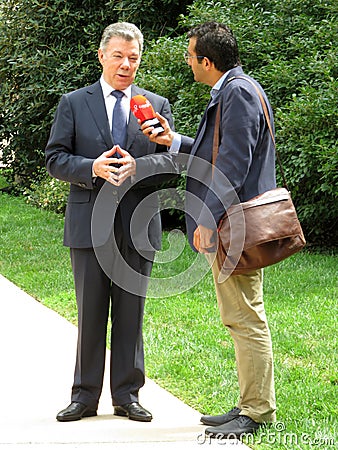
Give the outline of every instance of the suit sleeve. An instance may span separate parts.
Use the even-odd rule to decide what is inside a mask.
[[[92,174],[92,169],[93,159],[74,154],[75,128],[75,122],[71,106],[70,101],[67,95],[63,95],[58,106],[51,129],[50,135],[45,150],[45,160],[48,173],[55,178],[77,185],[83,188],[93,189]]]
[[[253,154],[257,145],[260,134],[261,119],[259,99],[256,95],[246,88],[238,84],[233,84],[229,90],[227,97],[222,102],[219,151],[216,161],[214,173],[211,183],[204,201],[205,206],[202,211],[201,215],[198,222],[206,227],[213,228],[215,223],[218,224],[228,207],[233,203],[239,201],[238,196],[248,175],[251,166]],[[214,220],[210,220],[210,212]]]

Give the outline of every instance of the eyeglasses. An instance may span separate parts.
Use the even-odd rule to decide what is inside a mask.
[[[192,58],[203,59],[204,57],[205,56],[197,55],[191,55],[187,52],[185,52],[183,56],[184,56],[184,59],[187,64],[190,61],[188,60]]]

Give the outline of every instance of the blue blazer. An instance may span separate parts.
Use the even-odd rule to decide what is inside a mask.
[[[186,219],[189,242],[193,249],[193,233],[198,223],[215,230],[226,210],[232,203],[245,201],[276,186],[275,173],[275,151],[274,147],[259,98],[254,88],[248,81],[241,79],[236,79],[229,82],[230,78],[243,74],[242,67],[236,67],[230,71],[217,95],[210,100],[199,125],[195,139],[182,136],[181,152],[190,154],[187,169],[187,184]],[[215,122],[217,108],[220,103],[220,126],[219,149],[213,175],[212,172],[212,154]],[[260,85],[254,81],[261,91],[267,105],[273,130],[274,130],[273,114],[266,95]]]
[[[110,129],[100,82],[98,81],[92,85],[63,95],[58,106],[45,151],[46,157],[46,168],[51,176],[70,183],[70,191],[65,216],[64,245],[74,248],[87,248],[104,244],[108,238],[112,228],[112,219],[119,205],[123,228],[130,246],[143,250],[159,249],[161,244],[161,225],[157,195],[152,195],[159,183],[166,180],[166,174],[170,179],[176,172],[176,167],[167,149],[150,142],[140,129],[136,118],[130,112],[127,134],[126,150],[136,159],[138,178],[139,183],[134,183],[129,179],[120,187],[116,187],[100,178],[92,179],[92,165],[94,160],[104,152],[112,148],[114,144]],[[132,85],[132,96],[140,94],[148,98],[156,111],[160,112],[173,127],[173,121],[168,99]],[[140,204],[143,212],[137,216],[137,226],[130,232],[131,217]],[[96,242],[93,242],[92,234],[93,212],[97,215],[104,213],[101,219],[96,220],[97,227],[94,231]],[[101,189],[103,194],[97,208],[93,209]],[[140,173],[145,177],[150,174],[154,176],[142,180]],[[148,157],[140,159],[139,165],[137,159],[143,156]]]

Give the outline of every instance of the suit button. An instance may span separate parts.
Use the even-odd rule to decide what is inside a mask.
[[[112,193],[115,199],[115,203],[118,204],[119,202],[118,198],[117,197],[117,190],[113,190]]]

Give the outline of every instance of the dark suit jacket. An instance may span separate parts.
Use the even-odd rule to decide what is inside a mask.
[[[151,195],[160,181],[165,180],[165,175],[155,176],[159,172],[172,174],[176,172],[176,168],[166,148],[158,146],[150,141],[140,130],[136,119],[131,112],[129,119],[126,150],[137,160],[141,156],[150,155],[137,164],[138,182],[133,184],[129,178],[122,187],[117,188],[100,178],[93,181],[92,174],[92,164],[95,159],[114,145],[110,129],[100,82],[98,81],[92,85],[63,95],[57,109],[46,149],[46,167],[51,176],[71,183],[65,218],[64,245],[74,248],[88,248],[93,246],[91,224],[94,205],[101,188],[105,185],[105,194],[95,212],[99,213],[105,210],[105,216],[99,226],[99,232],[95,230],[97,245],[103,244],[107,239],[112,227],[113,216],[119,205],[123,227],[130,245],[142,249],[149,250],[149,245],[144,240],[144,232],[132,237],[129,230],[131,217],[138,204],[142,203],[144,210],[138,229],[142,230],[146,227],[150,243],[155,249],[159,249],[161,244],[161,226],[157,196]],[[157,111],[161,113],[173,125],[170,107],[168,100],[132,84],[132,96],[139,94],[146,96]],[[145,179],[146,171],[152,172],[152,177]]]
[[[192,247],[193,233],[196,227],[196,223],[212,228],[218,225],[227,208],[234,202],[245,201],[276,186],[275,175],[275,149],[266,122],[259,98],[253,86],[245,80],[237,79],[227,82],[234,76],[243,75],[242,67],[236,67],[230,71],[217,95],[211,100],[206,109],[194,140],[187,137],[182,137],[181,151],[192,154],[188,163],[187,192],[187,231],[189,240]],[[214,129],[217,109],[219,102],[221,106],[221,116],[219,146],[219,151],[216,163],[216,167],[213,178],[211,167]],[[255,82],[260,89],[267,104],[272,126],[274,130],[272,110],[267,98],[259,84]],[[202,199],[205,204],[204,208],[196,199]]]

